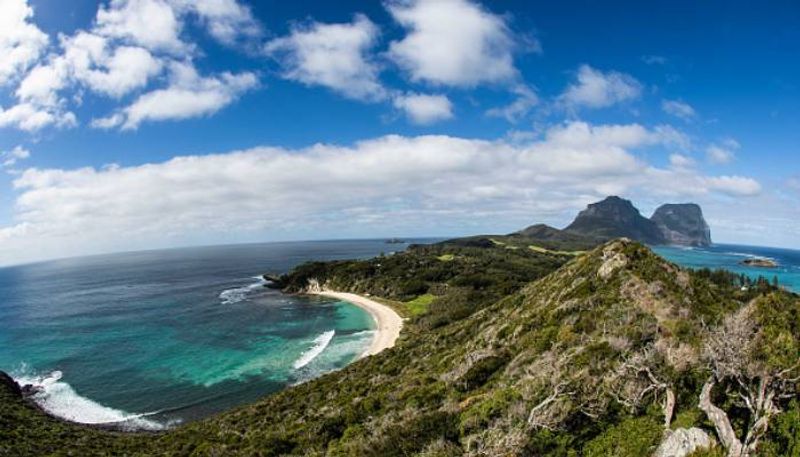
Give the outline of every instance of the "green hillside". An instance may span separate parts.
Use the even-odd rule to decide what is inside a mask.
[[[615,240],[579,256],[510,248],[506,240],[499,243],[454,242],[415,247],[405,253],[364,261],[305,264],[278,282],[289,291],[301,291],[312,278],[332,288],[381,296],[400,308],[412,302],[415,310],[396,347],[354,363],[342,370],[267,397],[253,404],[160,434],[126,434],[96,430],[48,418],[29,405],[6,382],[0,390],[0,455],[215,455],[456,456],[464,455],[629,456],[651,455],[672,429],[696,427],[720,444],[701,455],[724,455],[722,449],[742,448],[741,455],[797,455],[800,450],[800,406],[795,402],[800,346],[800,298],[763,282],[742,284],[739,277],[723,272],[681,270],[635,242]]]

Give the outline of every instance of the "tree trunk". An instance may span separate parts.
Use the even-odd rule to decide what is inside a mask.
[[[669,430],[670,428],[672,418],[676,401],[674,392],[669,388],[667,388],[665,401],[663,409],[665,418],[665,430]]]
[[[706,414],[708,418],[714,425],[717,434],[722,444],[728,451],[727,457],[746,457],[745,449],[741,441],[737,438],[729,419],[726,413],[711,402],[711,391],[715,384],[713,378],[707,381],[704,385],[701,392],[699,404],[699,408]]]

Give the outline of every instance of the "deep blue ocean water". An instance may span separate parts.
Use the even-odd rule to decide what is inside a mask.
[[[705,248],[653,247],[653,250],[670,261],[682,266],[692,268],[698,268],[725,269],[740,274],[744,273],[754,279],[761,275],[771,281],[774,277],[778,278],[779,285],[795,292],[800,292],[800,251],[787,249],[726,244],[718,244],[713,246]],[[778,266],[774,268],[764,268],[744,266],[740,263],[747,258],[768,258],[777,262]]]
[[[259,275],[268,272],[285,272],[304,261],[375,257],[381,253],[406,249],[407,244],[387,244],[382,240],[363,241],[332,241],[219,246],[126,253],[61,260],[0,269],[0,370],[7,371],[21,383],[31,383],[43,389],[35,398],[40,405],[57,415],[85,423],[121,422],[131,428],[156,428],[205,417],[341,367],[355,360],[370,344],[374,323],[367,313],[354,305],[326,298],[288,296],[264,287]]]
[[[288,296],[264,287],[259,274],[284,272],[305,261],[371,257],[407,248],[407,244],[387,244],[382,240],[330,241],[220,246],[126,253],[70,259],[0,269],[0,370],[9,372],[21,383],[33,383],[42,389],[35,399],[46,409],[59,416],[86,423],[120,422],[133,428],[158,428],[206,417],[349,364],[370,344],[374,324],[368,314],[349,303],[323,298]],[[800,292],[800,251],[732,245],[717,245],[707,248],[655,247],[655,251],[675,263],[691,268],[723,268],[753,276],[778,277],[780,285]],[[769,257],[780,265],[773,269],[746,267],[739,263],[746,257]]]

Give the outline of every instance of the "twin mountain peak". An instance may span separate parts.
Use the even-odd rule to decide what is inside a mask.
[[[694,203],[676,204],[665,204],[659,207],[649,219],[644,217],[630,201],[616,196],[610,196],[601,201],[589,205],[585,210],[581,211],[572,223],[564,229],[560,230],[542,224],[531,226],[517,233],[521,235],[544,239],[560,239],[572,237],[590,238],[600,241],[621,237],[625,237],[651,245],[678,245],[698,247],[711,245],[710,229],[703,216],[700,206]]]

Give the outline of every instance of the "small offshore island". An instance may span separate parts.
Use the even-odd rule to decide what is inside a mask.
[[[252,404],[157,433],[121,433],[67,422],[46,415],[30,401],[32,393],[0,374],[0,455],[91,455],[434,456],[438,457],[519,455],[660,457],[786,455],[800,440],[797,430],[800,405],[797,401],[800,351],[800,297],[767,281],[723,271],[683,269],[659,257],[641,242],[710,244],[710,232],[697,205],[671,205],[655,220],[642,217],[629,201],[612,197],[588,207],[564,231],[540,224],[506,235],[483,235],[413,246],[396,254],[368,259],[304,263],[285,275],[270,275],[271,286],[292,294],[322,294],[356,304],[371,313],[379,327],[372,345],[359,360],[344,368],[265,397]]]
[[[778,267],[778,263],[772,259],[764,258],[748,258],[739,262],[743,265],[754,267],[767,268],[774,268]]]

